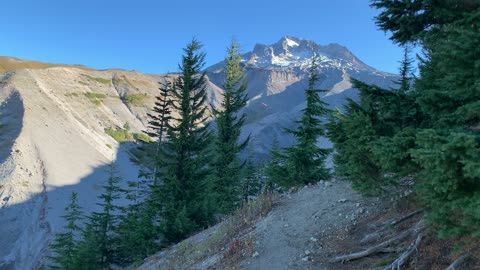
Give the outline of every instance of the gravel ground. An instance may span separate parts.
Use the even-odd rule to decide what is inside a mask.
[[[379,208],[378,201],[365,199],[351,189],[350,185],[346,182],[333,180],[333,181],[322,182],[316,185],[304,187],[298,192],[283,196],[278,205],[263,219],[258,222],[254,233],[256,240],[253,254],[240,263],[240,268],[245,269],[324,269],[322,262],[314,262],[312,258],[325,258],[325,256],[315,256],[321,253],[330,254],[328,243],[332,235],[340,230],[347,230],[356,223],[358,219],[366,216]]]

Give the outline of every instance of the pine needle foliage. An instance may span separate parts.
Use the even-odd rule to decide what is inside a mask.
[[[330,113],[326,103],[322,101],[320,95],[326,90],[320,90],[315,88],[318,78],[316,61],[316,57],[313,57],[310,69],[308,87],[305,91],[306,97],[306,107],[303,111],[302,117],[296,121],[297,125],[297,129],[286,129],[286,132],[291,134],[296,138],[296,143],[292,146],[284,149],[283,153],[273,152],[274,158],[280,160],[277,164],[270,164],[274,166],[267,172],[273,172],[269,177],[284,187],[313,183],[323,179],[327,179],[330,175],[328,170],[325,166],[325,161],[330,151],[329,149],[320,148],[317,144],[318,137],[325,136],[325,131],[322,122],[321,117],[327,117]]]
[[[406,68],[410,61],[403,61],[401,70],[402,80],[398,81],[399,90],[383,90],[355,81],[354,86],[360,90],[360,102],[348,102],[344,113],[338,113],[329,123],[329,136],[334,143],[337,151],[335,157],[337,173],[352,179],[356,187],[364,191],[371,191],[391,183],[395,184],[394,178],[385,177],[407,175],[415,177],[417,196],[427,210],[428,217],[440,235],[445,237],[462,235],[479,236],[480,216],[478,212],[480,197],[480,174],[477,169],[480,152],[480,75],[479,70],[480,2],[467,0],[452,1],[448,0],[372,0],[371,5],[381,11],[375,20],[380,29],[391,32],[391,40],[399,44],[417,43],[423,45],[423,55],[419,60],[419,77],[415,79],[413,87],[406,91],[408,83]]]
[[[69,205],[65,208],[66,214],[62,218],[66,221],[66,225],[64,227],[64,232],[56,234],[53,242],[50,247],[54,254],[50,259],[54,262],[55,265],[49,266],[53,269],[63,269],[68,270],[79,269],[76,267],[77,263],[76,258],[78,251],[78,243],[77,243],[81,229],[80,224],[83,218],[83,213],[78,203],[78,193],[72,192]]]
[[[117,250],[115,240],[118,225],[122,208],[116,205],[116,201],[121,198],[123,191],[119,185],[122,179],[119,176],[114,165],[110,164],[107,171],[108,175],[107,183],[103,187],[104,192],[98,197],[101,202],[97,203],[101,208],[101,211],[92,213],[88,218],[88,221],[82,234],[83,238],[79,245],[78,264],[87,269],[110,269],[115,260]]]
[[[209,179],[211,175],[211,168],[210,163],[212,159],[211,149],[212,135],[208,123],[206,97],[207,99],[205,72],[201,71],[204,65],[205,53],[199,51],[202,46],[200,42],[194,39],[184,50],[184,54],[179,68],[181,73],[174,83],[172,90],[172,110],[178,112],[178,117],[172,117],[173,124],[167,126],[167,134],[164,146],[160,149],[162,170],[158,171],[163,183],[153,190],[155,198],[159,199],[161,206],[161,230],[166,243],[177,242],[197,230],[207,226],[212,222],[213,209],[209,192],[210,188]]]
[[[217,131],[214,143],[215,154],[214,161],[212,165],[214,170],[212,189],[219,212],[225,214],[229,213],[238,206],[241,201],[241,184],[243,173],[245,163],[239,160],[238,155],[248,145],[249,137],[241,142],[239,140],[241,129],[245,121],[245,114],[239,115],[240,111],[247,103],[247,97],[245,93],[247,88],[247,84],[243,82],[245,78],[244,69],[241,65],[241,58],[238,54],[238,45],[233,39],[228,51],[228,55],[225,60],[226,65],[224,71],[225,73],[223,100],[220,108],[214,110],[216,118]]]

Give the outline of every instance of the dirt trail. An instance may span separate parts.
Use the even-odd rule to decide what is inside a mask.
[[[277,205],[268,216],[258,222],[254,234],[256,240],[253,255],[241,262],[240,267],[244,269],[318,269],[323,266],[323,262],[314,262],[313,259],[318,253],[329,254],[328,243],[333,232],[341,230],[347,230],[356,223],[357,219],[365,216],[378,209],[378,202],[364,199],[357,193],[353,191],[348,183],[334,180],[330,182],[322,182],[316,185],[305,187],[298,192],[290,195],[284,195]]]

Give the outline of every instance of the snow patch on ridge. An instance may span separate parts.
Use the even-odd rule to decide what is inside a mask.
[[[298,43],[288,38],[286,38],[286,42],[289,47],[298,47],[299,45]]]

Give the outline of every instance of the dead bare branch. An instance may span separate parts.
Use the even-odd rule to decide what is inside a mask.
[[[467,253],[468,254],[465,254],[456,259],[447,269],[448,270],[458,270],[463,269],[465,268],[461,268],[470,260],[471,256],[471,254]]]
[[[412,243],[410,245],[405,252],[404,252],[389,266],[384,269],[386,270],[400,270],[402,266],[406,263],[409,258],[414,252],[418,250],[418,247],[423,237],[423,233],[419,233],[417,236],[416,240]]]
[[[365,257],[374,254],[381,253],[387,247],[391,245],[399,242],[411,235],[417,236],[420,232],[424,230],[426,225],[422,218],[414,227],[404,231],[398,235],[388,240],[367,249],[359,252],[338,256],[331,260],[331,262],[344,262],[353,260]]]

